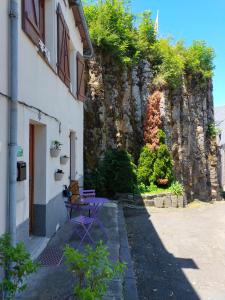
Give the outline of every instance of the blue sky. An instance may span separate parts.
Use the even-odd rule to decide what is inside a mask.
[[[181,39],[185,40],[187,44],[190,44],[192,40],[205,40],[209,46],[213,47],[216,53],[215,64],[216,68],[214,72],[214,100],[215,106],[225,105],[225,0],[158,0],[131,0],[133,14],[139,13],[145,10],[151,10],[154,19],[156,16],[157,10],[159,10],[159,34],[163,36],[172,35],[176,40]]]

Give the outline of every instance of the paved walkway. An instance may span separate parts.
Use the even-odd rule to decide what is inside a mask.
[[[142,208],[137,209],[133,208],[124,208],[126,218],[127,228],[130,246],[138,282],[138,291],[140,300],[161,300],[173,299],[182,300],[225,300],[225,202],[221,202],[213,204],[202,204],[196,205],[183,209],[160,209],[152,208],[148,209]]]
[[[71,296],[73,292],[73,288],[75,284],[75,279],[72,274],[68,271],[63,262],[60,266],[44,267],[39,268],[38,272],[29,277],[28,286],[27,290],[15,298],[18,300],[71,300],[75,298]],[[101,219],[105,225],[109,240],[106,242],[110,252],[111,259],[116,260],[121,258],[121,247],[120,245],[121,239],[120,235],[122,234],[118,224],[121,222],[121,211],[116,203],[110,203],[105,205],[101,213]],[[72,235],[73,231],[70,224],[66,223],[49,242],[49,246],[64,248],[65,244],[69,244],[76,247],[79,242],[75,235]],[[110,287],[104,300],[119,300],[123,299],[123,291],[127,285],[120,279],[112,281]],[[92,234],[95,238],[96,242],[104,237],[98,226],[95,226]],[[131,265],[131,259],[129,260],[129,255],[123,255],[128,249],[128,244],[123,246],[122,255],[122,260]],[[130,275],[126,271],[126,276]],[[127,298],[126,300],[133,300]]]

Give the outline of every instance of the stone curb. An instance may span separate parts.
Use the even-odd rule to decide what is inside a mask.
[[[121,193],[116,195],[116,200],[117,198],[120,203],[126,203],[139,205],[146,206],[154,206],[158,208],[167,208],[171,207],[176,208],[181,208],[186,207],[187,203],[186,196],[175,196],[170,193],[149,194],[144,195],[126,194],[127,193],[121,194]]]
[[[134,273],[130,250],[128,240],[126,226],[123,210],[122,206],[118,204],[118,223],[119,227],[120,249],[120,260],[126,262],[127,264],[127,268],[125,272],[123,284],[123,290],[124,300],[139,300],[137,289],[137,287],[136,278]]]

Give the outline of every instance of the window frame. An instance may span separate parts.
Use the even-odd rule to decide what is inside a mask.
[[[22,6],[21,4],[22,14],[22,28],[23,30],[33,43],[37,46],[39,45],[40,39],[44,44],[45,42],[45,0],[37,0],[39,4],[39,10],[38,14],[39,16],[39,20],[33,21],[35,20],[32,20],[30,15],[32,11],[29,11],[29,5],[33,5],[33,9],[34,9],[33,13],[35,14],[34,16],[37,20],[37,15],[35,9],[36,8],[35,4],[35,0],[22,0]]]

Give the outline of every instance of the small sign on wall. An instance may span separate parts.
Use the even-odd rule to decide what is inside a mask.
[[[20,146],[18,146],[17,153],[17,157],[23,157],[23,148]]]

